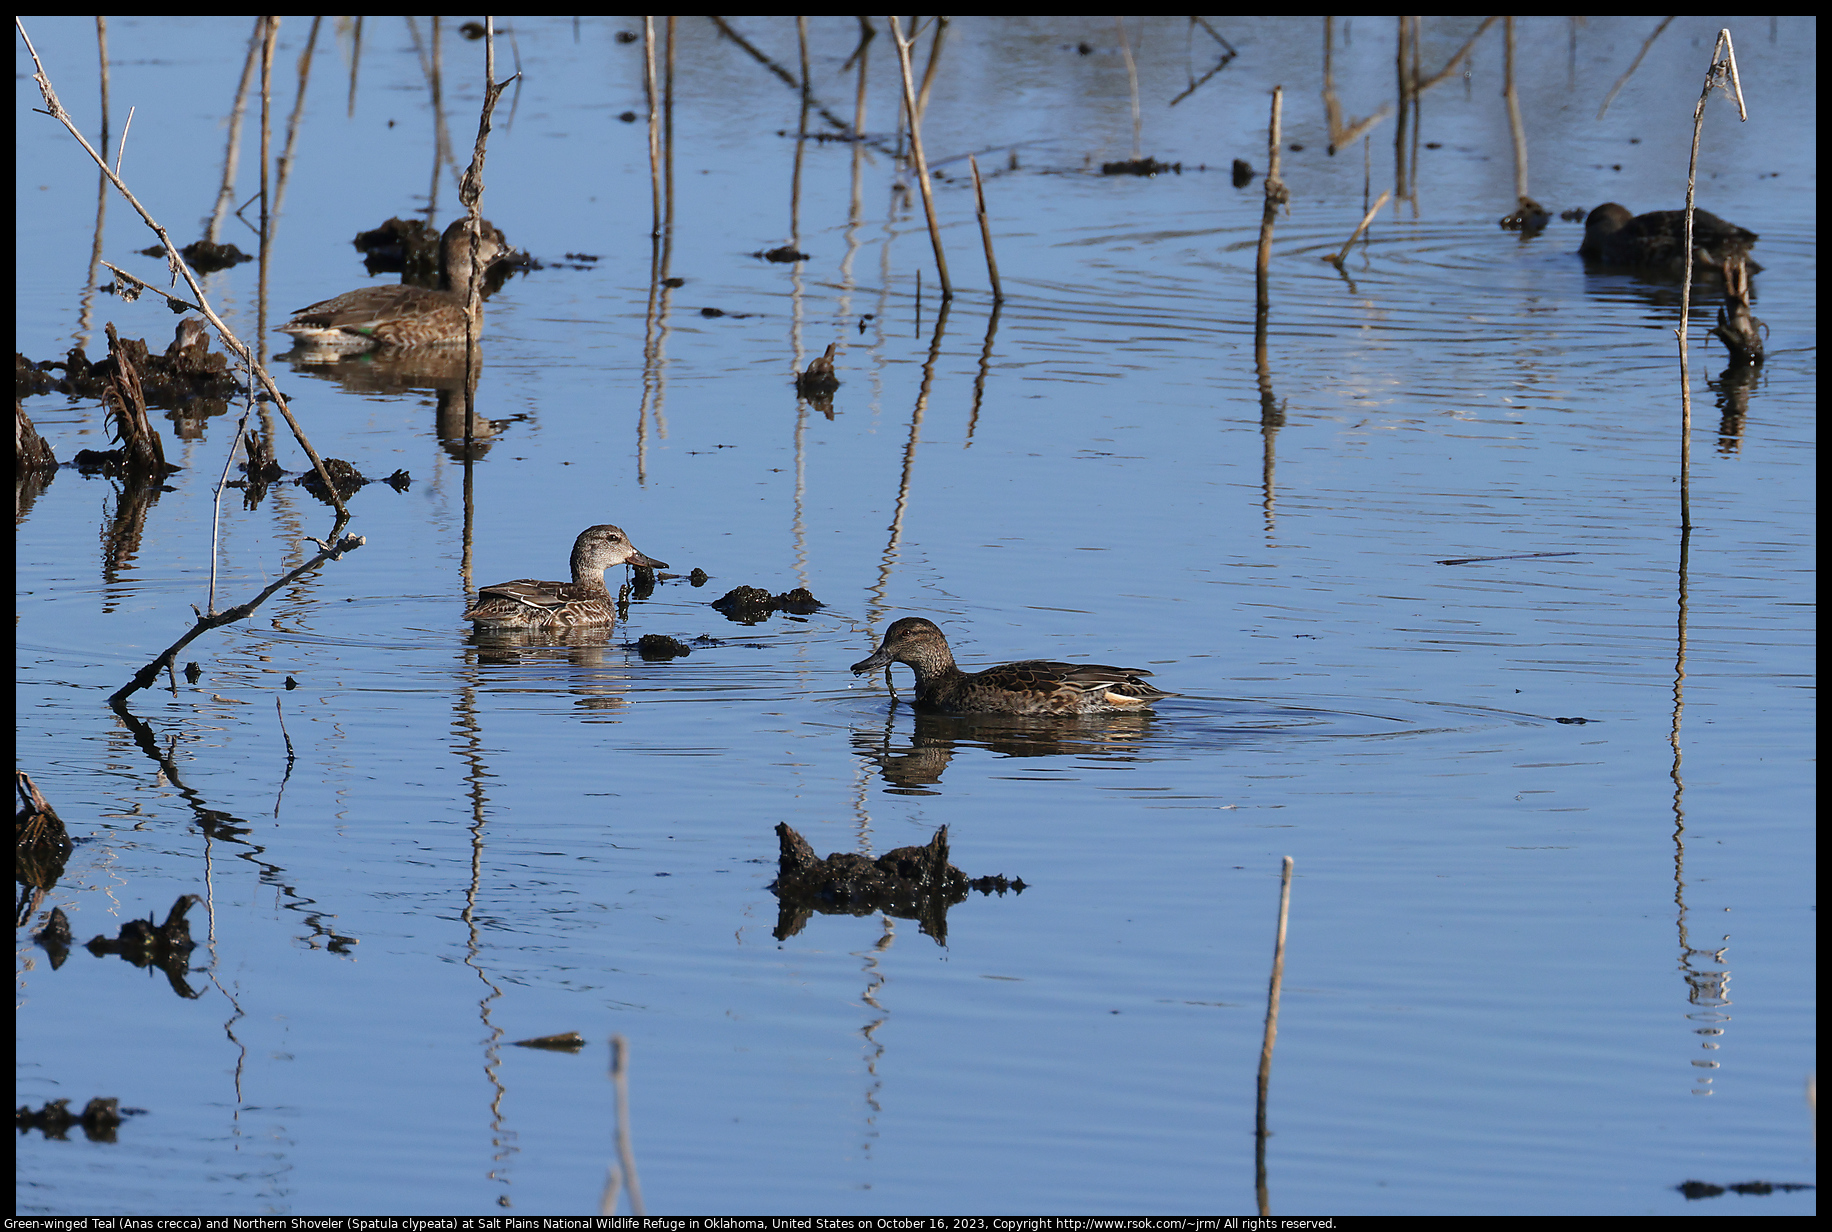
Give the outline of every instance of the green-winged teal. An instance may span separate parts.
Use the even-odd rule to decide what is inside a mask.
[[[440,290],[401,284],[358,288],[302,309],[276,329],[294,336],[300,345],[312,350],[351,353],[380,348],[405,348],[466,343],[465,293],[472,267],[467,215],[452,222],[443,233],[440,246]],[[510,251],[501,232],[484,219],[476,256],[484,268]],[[481,300],[476,307],[478,334],[482,328]]]
[[[1141,669],[1035,660],[1003,664],[972,674],[961,672],[940,629],[926,618],[901,618],[888,627],[878,651],[850,668],[858,674],[901,661],[916,672],[916,706],[945,712],[1057,715],[1140,711],[1170,694],[1138,679],[1152,674]]]
[[[1634,217],[1626,207],[1612,202],[1599,206],[1587,216],[1585,236],[1578,255],[1603,266],[1634,270],[1667,278],[1684,278],[1685,250],[1685,212],[1681,210],[1657,211]],[[1751,273],[1760,272],[1760,265],[1748,259],[1748,252],[1759,236],[1704,210],[1695,208],[1693,232],[1694,278],[1722,278],[1727,265],[1741,259]]]
[[[605,569],[622,563],[649,568],[666,568],[666,563],[648,557],[636,550],[620,527],[607,524],[587,528],[576,538],[571,557],[572,582],[523,579],[480,588],[476,602],[462,614],[480,628],[533,629],[561,629],[615,624],[616,607],[602,577]]]

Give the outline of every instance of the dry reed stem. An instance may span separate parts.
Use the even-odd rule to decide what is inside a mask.
[[[910,39],[904,38],[899,17],[892,15],[888,18],[898,54],[905,106],[909,117],[912,156],[921,193],[942,289],[943,304],[952,299],[953,293],[938,222],[934,207],[932,190],[920,135],[920,116],[915,95],[910,53],[914,42],[914,33]]]
[[[1256,1111],[1256,1185],[1261,1213],[1266,1214],[1269,1208],[1269,1192],[1267,1188],[1264,1163],[1265,1144],[1269,1134],[1267,1122],[1270,1075],[1279,1017],[1291,884],[1294,862],[1288,855],[1283,860],[1274,958],[1269,986],[1265,1024],[1258,1076]]]
[[[646,102],[648,109],[648,140],[652,194],[652,222],[651,239],[657,238],[661,235],[663,210],[658,98],[654,47],[655,41],[654,15],[645,15],[643,20],[644,81]]]
[[[944,15],[939,15],[934,18],[935,30],[932,38],[930,54],[924,72],[921,86],[918,93],[916,114],[919,120],[926,111],[937,70],[944,36],[949,24],[949,18]],[[913,30],[912,41],[916,37]]]
[[[976,157],[970,154],[969,161],[975,188],[978,219],[983,241],[995,306],[1003,302],[1002,287],[998,271],[981,178]]]
[[[1368,228],[1376,215],[1390,197],[1390,191],[1384,191],[1368,210],[1358,226],[1342,247],[1338,253],[1325,255],[1322,259],[1340,266],[1345,259],[1350,249]]]
[[[1697,163],[1704,111],[1712,89],[1721,87],[1734,97],[1738,105],[1740,120],[1747,122],[1748,116],[1741,89],[1730,31],[1721,27],[1713,49],[1712,57],[1694,113],[1685,210],[1685,257],[1680,324],[1676,331],[1679,349],[1682,402],[1681,476],[1681,529],[1690,532],[1689,475],[1691,418],[1688,335],[1693,267],[1693,243]],[[1719,59],[1720,48],[1725,58]]]
[[[1411,120],[1412,93],[1408,62],[1412,29],[1408,17],[1401,15],[1398,19],[1396,50],[1396,80],[1397,108],[1394,157],[1395,163],[1395,178],[1394,195],[1397,215],[1398,202],[1406,199],[1410,194],[1407,170],[1407,136]]]
[[[1515,35],[1514,18],[1508,15],[1505,19],[1504,94],[1508,112],[1515,162],[1515,186],[1517,198],[1526,198],[1528,194],[1527,155],[1526,140],[1515,81]]]
[[[623,1034],[614,1034],[610,1039],[612,1053],[610,1073],[615,1095],[615,1123],[619,1163],[612,1163],[607,1169],[607,1184],[601,1199],[600,1215],[614,1215],[618,1187],[623,1176],[628,1178],[632,1215],[640,1217],[646,1214],[629,1135],[629,1116],[627,1078],[629,1044]]]
[[[1265,182],[1265,196],[1256,262],[1256,306],[1261,316],[1270,310],[1268,282],[1272,235],[1278,209],[1290,199],[1280,176],[1281,119],[1282,115],[1282,85],[1273,87],[1268,144],[1268,170]]]
[[[1374,114],[1345,126],[1343,122],[1340,102],[1335,88],[1333,76],[1333,17],[1326,16],[1323,74],[1323,97],[1329,134],[1328,153],[1332,155],[1346,148],[1369,131],[1389,113],[1385,104]]]

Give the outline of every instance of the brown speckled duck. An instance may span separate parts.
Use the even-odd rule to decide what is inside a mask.
[[[1159,698],[1173,696],[1138,679],[1152,674],[1141,669],[1035,660],[1002,664],[971,675],[960,670],[940,629],[928,619],[911,617],[897,620],[887,629],[878,651],[851,667],[853,673],[864,673],[899,661],[914,669],[917,707],[961,714],[978,713],[1053,715],[1109,713],[1146,710]]]
[[[476,601],[462,615],[480,628],[562,630],[615,624],[617,610],[602,576],[607,568],[623,563],[648,568],[666,568],[666,563],[649,558],[636,549],[618,526],[604,524],[588,528],[576,538],[571,557],[572,582],[523,579],[480,588]]]
[[[1611,202],[1599,206],[1589,214],[1579,255],[1602,266],[1633,270],[1666,278],[1684,278],[1685,250],[1685,214],[1684,210],[1657,211],[1634,217],[1625,206]],[[1760,237],[1705,210],[1695,208],[1693,231],[1694,279],[1722,278],[1727,264],[1742,259],[1751,273],[1759,272],[1762,266],[1748,259],[1749,249]]]
[[[467,215],[451,223],[443,233],[440,246],[440,290],[401,284],[359,288],[296,311],[290,320],[276,328],[293,336],[300,345],[311,350],[350,353],[386,348],[405,348],[466,343],[465,293],[472,267]],[[500,231],[484,219],[477,250],[478,262],[485,267],[510,251]],[[475,307],[478,334],[482,328],[481,300]]]

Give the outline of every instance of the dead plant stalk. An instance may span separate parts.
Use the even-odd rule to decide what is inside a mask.
[[[911,58],[911,50],[918,31],[912,31],[911,37],[905,39],[899,17],[891,14],[888,19],[898,54],[905,105],[909,119],[912,157],[923,200],[927,223],[937,264],[944,303],[952,299],[953,292],[933,200],[933,195],[921,139],[921,122],[915,94]]]
[[[1682,403],[1681,477],[1681,513],[1683,530],[1690,531],[1689,474],[1691,418],[1688,335],[1694,253],[1693,244],[1697,163],[1705,108],[1713,88],[1722,88],[1735,98],[1741,121],[1746,122],[1748,117],[1734,55],[1734,46],[1728,28],[1720,28],[1699,99],[1695,107],[1685,206],[1685,259],[1680,323],[1676,331],[1679,349]]]

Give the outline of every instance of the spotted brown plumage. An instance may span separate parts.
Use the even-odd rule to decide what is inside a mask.
[[[375,349],[393,349],[465,343],[466,333],[465,291],[471,275],[472,259],[467,216],[451,223],[442,235],[440,247],[440,290],[402,284],[358,288],[299,310],[277,330],[292,335],[303,348],[347,354]],[[484,220],[477,244],[477,262],[485,268],[510,251],[501,231]],[[474,306],[479,334],[482,328],[481,302]]]
[[[989,713],[1055,715],[1126,712],[1148,709],[1159,699],[1173,695],[1139,679],[1153,673],[1142,669],[1033,660],[1002,664],[973,674],[960,671],[940,629],[930,620],[912,617],[899,619],[887,629],[877,652],[850,667],[853,673],[862,673],[900,662],[910,666],[916,674],[917,707],[956,713]]]
[[[603,572],[618,563],[648,568],[667,568],[666,563],[648,557],[636,550],[620,527],[604,524],[588,528],[576,538],[571,557],[572,582],[521,579],[480,588],[476,600],[462,615],[480,628],[529,629],[560,629],[612,625],[616,621],[616,605],[604,582]]]

